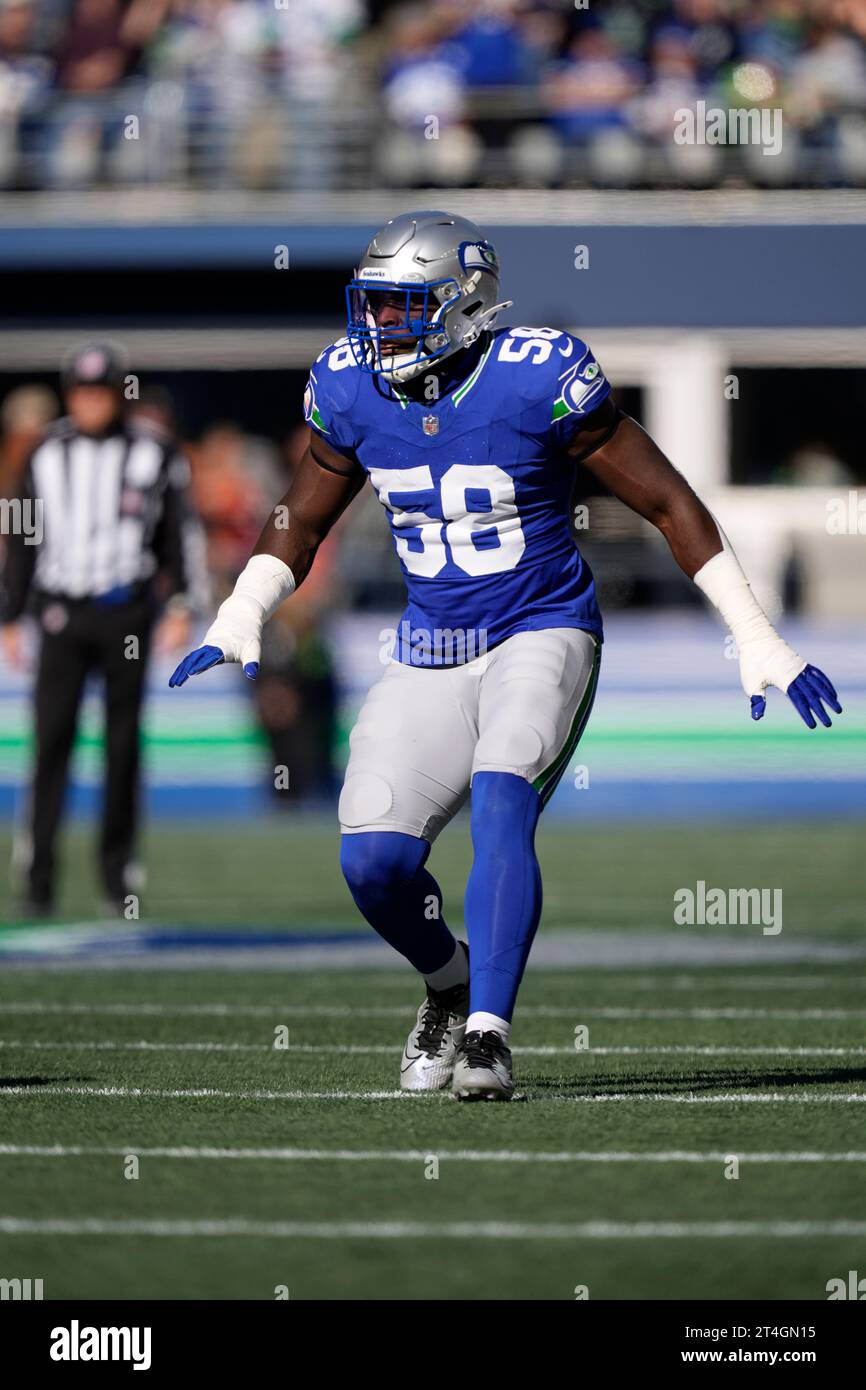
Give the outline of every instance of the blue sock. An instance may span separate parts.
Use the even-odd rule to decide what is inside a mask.
[[[373,928],[423,975],[431,975],[452,960],[457,942],[442,918],[442,895],[437,883],[424,866],[430,850],[430,842],[401,832],[384,831],[342,835],[341,840],[341,868],[356,905]]]
[[[541,808],[540,797],[530,783],[512,773],[481,772],[472,779],[471,818],[474,861],[466,889],[465,916],[470,952],[471,1012],[487,1012],[511,1022],[517,993],[541,913],[541,875],[534,848],[534,835]]]

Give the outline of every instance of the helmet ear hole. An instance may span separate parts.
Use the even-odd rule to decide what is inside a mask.
[[[463,308],[462,313],[466,316],[471,316],[481,308],[483,301],[477,300]]]

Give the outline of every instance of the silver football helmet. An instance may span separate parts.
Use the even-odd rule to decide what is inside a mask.
[[[496,251],[474,222],[439,210],[404,214],[388,222],[372,239],[347,290],[348,319],[347,332],[358,366],[396,384],[407,381],[429,366],[474,343],[512,301],[498,302],[500,275]],[[399,313],[390,323],[379,325],[378,316],[385,302]]]

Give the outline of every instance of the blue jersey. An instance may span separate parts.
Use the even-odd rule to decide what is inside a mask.
[[[356,366],[347,339],[327,347],[313,366],[305,398],[305,418],[333,449],[360,461],[387,513],[407,584],[409,604],[399,626],[394,655],[399,661],[424,665],[452,665],[469,660],[518,632],[556,627],[582,627],[601,639],[602,627],[591,571],[575,545],[570,524],[570,502],[575,465],[562,452],[584,416],[599,407],[611,389],[586,343],[562,331],[519,327],[491,332],[470,375],[438,400],[416,400]]]

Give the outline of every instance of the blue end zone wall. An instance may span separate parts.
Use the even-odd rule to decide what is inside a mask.
[[[533,228],[489,225],[485,229],[498,248],[505,283],[525,322],[570,321],[601,327],[852,327],[866,325],[866,295],[855,292],[863,277],[864,228],[860,226],[808,225],[632,226],[576,225]],[[312,226],[260,223],[249,225],[218,222],[162,225],[0,226],[0,270],[35,269],[61,264],[70,269],[227,268],[260,271],[273,268],[275,245],[287,245],[291,271],[331,267],[348,273],[377,227],[366,223]],[[589,271],[575,271],[575,247],[589,247]],[[285,294],[286,314],[292,313],[290,296]]]

